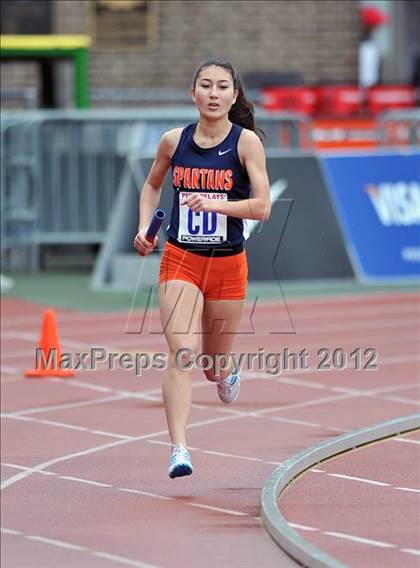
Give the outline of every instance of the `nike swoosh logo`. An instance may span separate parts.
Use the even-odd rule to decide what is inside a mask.
[[[219,155],[220,156],[221,156],[227,153],[232,150],[231,148],[225,151],[220,151],[220,149],[218,153]]]

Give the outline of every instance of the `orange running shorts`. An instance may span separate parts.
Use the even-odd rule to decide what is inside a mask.
[[[193,253],[166,242],[161,261],[159,279],[159,284],[169,281],[180,280],[192,283],[200,289],[203,294],[205,300],[242,300],[246,298],[248,268],[245,250],[230,256],[204,256]]]

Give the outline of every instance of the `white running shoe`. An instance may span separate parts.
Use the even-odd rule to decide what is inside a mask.
[[[191,457],[189,451],[181,444],[177,444],[173,449],[170,457],[168,474],[171,479],[184,476],[191,475],[193,471],[193,468],[191,462]]]
[[[217,382],[217,388],[219,397],[224,403],[229,404],[235,401],[239,395],[240,385],[240,375],[234,371],[233,373],[223,380]]]

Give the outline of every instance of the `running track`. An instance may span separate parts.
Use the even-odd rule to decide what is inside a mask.
[[[43,308],[14,299],[3,301],[2,418],[3,560],[5,568],[33,566],[89,567],[110,566],[230,566],[253,567],[296,566],[263,531],[259,517],[261,487],[277,464],[302,449],[333,436],[380,421],[418,412],[419,400],[420,295],[399,293],[289,302],[288,309],[278,301],[246,308],[236,346],[237,352],[278,352],[308,349],[310,370],[297,369],[275,376],[255,370],[245,371],[239,402],[231,407],[220,405],[214,387],[196,373],[189,436],[195,470],[193,477],[171,481],[167,476],[168,440],[160,393],[160,371],[150,370],[137,379],[132,371],[81,371],[72,379],[24,379],[21,372],[33,366]],[[418,566],[418,480],[412,463],[419,464],[418,434],[414,433],[403,443],[392,440],[341,456],[309,471],[286,491],[279,505],[284,515],[301,534],[350,566]],[[63,351],[84,352],[95,346],[118,352],[149,352],[166,351],[155,312],[141,327],[141,314],[89,314],[61,310],[57,312]],[[322,347],[350,352],[357,348],[375,348],[379,354],[379,370],[317,371],[317,350]]]

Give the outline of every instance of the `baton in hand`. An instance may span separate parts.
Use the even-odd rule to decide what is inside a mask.
[[[161,209],[156,209],[154,213],[151,221],[146,233],[145,237],[148,241],[153,243],[156,235],[160,228],[163,221],[165,217],[165,211]]]

